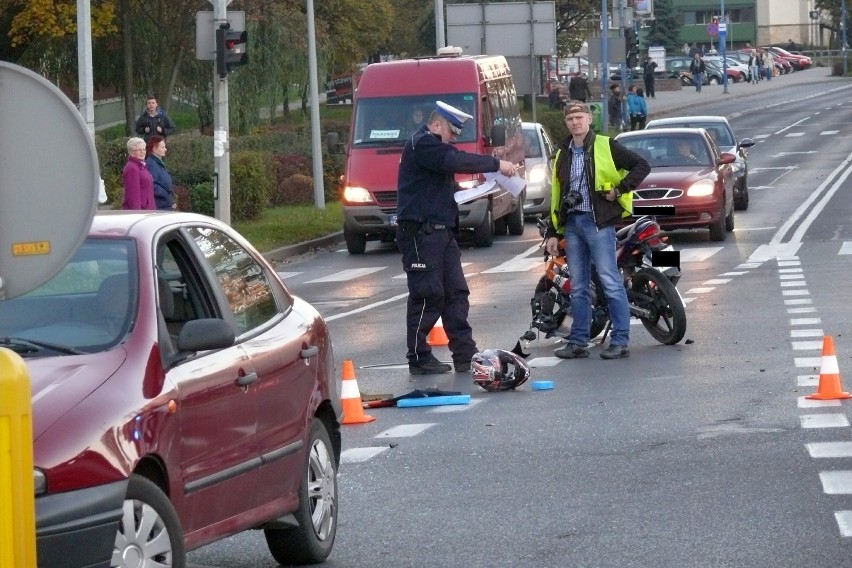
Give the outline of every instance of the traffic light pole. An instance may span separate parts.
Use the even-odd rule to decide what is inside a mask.
[[[214,64],[213,69],[213,89],[214,101],[213,108],[214,152],[214,216],[226,224],[231,225],[230,190],[229,120],[228,111],[228,80],[227,75],[221,78]],[[219,27],[227,23],[226,7],[230,0],[209,0],[213,5],[213,17],[214,35]]]

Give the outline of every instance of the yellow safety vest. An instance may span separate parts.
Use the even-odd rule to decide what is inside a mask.
[[[593,152],[594,160],[594,175],[595,191],[608,192],[620,182],[626,174],[626,170],[618,170],[614,163],[609,144],[609,136],[595,135]],[[558,215],[560,207],[560,183],[557,176],[557,165],[562,148],[557,151],[552,172],[551,203],[551,216],[554,227],[558,227]],[[620,195],[617,200],[624,210],[621,217],[626,217],[632,215],[632,205],[633,191]]]

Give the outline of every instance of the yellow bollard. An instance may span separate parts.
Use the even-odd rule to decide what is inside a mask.
[[[31,396],[29,376],[23,360],[16,353],[0,347],[0,568],[36,567],[35,526],[35,506],[34,501]]]

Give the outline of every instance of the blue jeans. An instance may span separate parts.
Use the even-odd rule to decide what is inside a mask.
[[[589,212],[585,214],[569,214],[565,228],[568,267],[571,275],[571,301],[572,323],[568,341],[573,344],[585,346],[589,342],[592,308],[590,301],[590,291],[591,263],[594,263],[606,297],[612,326],[610,345],[627,346],[629,342],[629,321],[630,315],[626,293],[616,261],[616,232],[613,226],[598,228]]]
[[[701,92],[703,82],[704,74],[702,73],[695,73],[693,76],[697,92]]]

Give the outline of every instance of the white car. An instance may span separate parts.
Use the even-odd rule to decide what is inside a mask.
[[[747,64],[741,62],[729,56],[725,56],[725,62],[727,67],[740,71],[742,77],[741,81],[747,80],[750,74],[750,70]],[[717,55],[718,56],[705,56],[703,60],[707,61],[708,60],[716,62],[721,69],[722,65],[722,57]]]
[[[525,200],[523,204],[523,210],[524,216],[532,216],[538,214],[549,215],[552,168],[556,149],[543,125],[539,123],[523,122],[522,129],[524,140],[526,179],[527,183]]]

